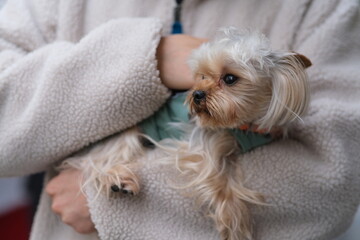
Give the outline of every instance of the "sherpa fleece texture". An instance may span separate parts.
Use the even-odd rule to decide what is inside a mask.
[[[26,174],[48,168],[55,162],[88,144],[132,125],[154,112],[168,98],[168,92],[157,77],[155,51],[161,32],[167,35],[170,31],[174,4],[173,0],[122,1],[116,0],[101,1],[95,0],[9,0],[0,15],[0,175],[5,176]],[[182,19],[185,33],[199,37],[212,37],[220,26],[251,27],[263,32],[270,38],[274,48],[290,49],[308,56],[314,64],[308,70],[311,87],[311,100],[309,114],[290,131],[290,138],[272,143],[243,155],[242,163],[248,187],[266,194],[269,206],[253,209],[256,240],[302,240],[306,239],[327,240],[334,238],[349,226],[360,199],[360,93],[360,29],[359,0],[345,0],[313,1],[308,0],[270,1],[236,0],[189,0],[184,2]],[[191,199],[185,198],[166,184],[172,171],[147,164],[140,174],[143,184],[142,193],[138,197],[109,200],[102,197],[89,203],[91,214],[101,239],[151,239],[206,240],[219,238],[211,222],[196,209]],[[31,240],[96,239],[97,233],[90,236],[77,234],[71,228],[64,225],[50,210],[50,198],[43,194],[32,232]],[[93,189],[87,190],[89,200],[93,199]]]
[[[61,28],[72,29],[81,24],[77,21],[54,24],[57,15],[66,14],[54,11],[49,1],[33,2],[25,1],[12,1],[5,5],[0,17],[1,21],[1,73],[0,77],[1,101],[0,150],[1,165],[0,174],[6,176],[25,174],[43,170],[56,160],[60,160],[84,146],[130,126],[154,112],[169,97],[169,91],[160,83],[155,56],[156,49],[160,36],[161,25],[158,19],[117,19],[107,22],[79,39],[75,36],[60,36],[67,34],[56,30]],[[37,11],[46,13],[38,16]],[[51,19],[39,19],[44,16]],[[71,14],[74,9],[69,9]]]

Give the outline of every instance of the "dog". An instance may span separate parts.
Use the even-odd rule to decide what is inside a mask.
[[[309,101],[309,90],[308,77],[305,69],[311,66],[311,61],[303,55],[288,51],[275,51],[270,48],[269,40],[262,34],[247,30],[239,31],[234,28],[226,28],[215,41],[203,44],[200,48],[193,53],[189,62],[195,79],[195,84],[188,95],[187,100],[191,114],[195,116],[196,125],[187,140],[178,145],[176,166],[187,178],[185,188],[191,189],[191,196],[196,198],[199,204],[215,222],[222,239],[230,240],[251,239],[252,233],[252,228],[249,205],[264,205],[264,197],[260,194],[245,187],[243,181],[243,174],[241,170],[241,157],[245,149],[238,139],[239,134],[246,137],[251,137],[255,134],[259,137],[263,136],[271,141],[282,137],[286,138],[290,125],[306,113]]]
[[[99,194],[104,191],[109,196],[116,194],[138,194],[140,190],[140,181],[136,173],[139,165],[135,159],[146,154],[147,146],[159,146],[168,153],[170,163],[186,178],[183,186],[213,220],[223,240],[251,239],[252,229],[250,206],[264,204],[264,198],[261,194],[246,187],[243,182],[243,173],[241,169],[241,157],[246,149],[237,138],[239,133],[245,138],[254,135],[267,138],[267,142],[286,136],[291,124],[302,117],[308,108],[309,96],[308,78],[305,69],[311,65],[310,60],[301,54],[288,51],[275,51],[271,49],[269,41],[263,34],[248,30],[239,30],[231,27],[222,30],[220,35],[213,41],[204,44],[192,53],[189,62],[196,83],[185,98],[194,123],[189,134],[179,140],[169,140],[165,147],[149,139],[140,132],[138,127],[132,128],[95,146],[89,150],[67,160],[63,166],[69,166],[81,169],[85,174],[84,184],[94,184]]]

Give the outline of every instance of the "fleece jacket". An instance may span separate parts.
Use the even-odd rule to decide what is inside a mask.
[[[169,97],[170,92],[161,82],[157,68],[156,49],[161,36],[170,34],[175,4],[174,0],[135,0],[131,1],[109,0],[8,0],[0,13],[0,176],[16,176],[47,170],[47,182],[53,175],[52,166],[83,147],[130,127],[153,114]],[[197,37],[212,38],[220,27],[252,28],[264,33],[270,40],[274,49],[292,50],[307,56],[314,65],[308,69],[311,92],[309,113],[290,130],[288,139],[273,142],[242,155],[241,163],[244,170],[245,185],[264,194],[269,205],[252,209],[255,240],[302,240],[306,239],[327,240],[334,238],[348,228],[357,209],[360,197],[360,17],[358,0],[288,0],[259,1],[247,0],[184,0],[181,18],[184,33]],[[51,211],[51,199],[43,193],[32,230],[31,240],[83,239],[122,240],[154,239],[195,240],[220,239],[213,223],[196,207],[192,199],[186,197],[168,185],[167,179],[174,175],[170,169],[146,163],[139,173],[142,183],[141,195],[108,200],[104,195],[94,200],[94,188],[86,189],[91,216],[98,232],[88,235],[78,234]],[[152,154],[162,155],[156,149]]]

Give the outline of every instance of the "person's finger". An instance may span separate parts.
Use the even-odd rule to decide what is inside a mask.
[[[52,197],[57,193],[59,192],[59,185],[58,180],[59,176],[55,177],[48,182],[45,188],[45,192]]]
[[[85,221],[87,222],[83,222],[79,224],[77,224],[73,226],[74,230],[78,232],[79,233],[84,234],[88,234],[93,232],[96,231],[94,224],[90,221]]]
[[[51,207],[52,211],[57,214],[60,215],[62,214],[63,210],[64,207],[62,203],[57,200],[57,198],[53,198],[53,203],[52,201]]]

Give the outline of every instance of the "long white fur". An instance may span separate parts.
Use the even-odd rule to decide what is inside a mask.
[[[223,239],[241,240],[242,239],[251,239],[252,224],[248,205],[265,205],[262,195],[245,187],[241,167],[241,150],[230,132],[219,129],[205,129],[199,126],[193,126],[191,130],[183,140],[167,140],[160,142],[159,147],[163,148],[170,156],[163,160],[165,164],[176,167],[186,181],[171,186],[183,190],[186,195],[195,198],[198,207],[204,209],[205,214],[214,220],[215,224]],[[188,127],[182,124],[181,127]],[[230,222],[228,218],[232,218]]]

